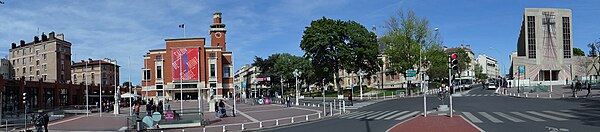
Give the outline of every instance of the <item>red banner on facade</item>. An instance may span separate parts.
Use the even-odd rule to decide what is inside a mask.
[[[173,81],[182,80],[198,80],[199,61],[198,58],[199,53],[197,48],[173,48],[172,50],[171,48],[172,56],[172,71]]]

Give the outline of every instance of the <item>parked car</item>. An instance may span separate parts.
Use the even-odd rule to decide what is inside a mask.
[[[497,88],[495,83],[488,83],[487,85],[487,89],[496,89]]]

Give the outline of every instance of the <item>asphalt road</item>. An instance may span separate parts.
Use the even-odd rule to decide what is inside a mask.
[[[536,99],[508,97],[495,94],[493,90],[488,90],[478,86],[462,96],[453,98],[453,102],[455,111],[454,115],[461,115],[474,124],[485,131],[508,131],[515,132],[548,131],[553,128],[561,128],[571,131],[600,131],[600,99],[596,98],[586,99]],[[305,132],[308,131],[331,131],[358,132],[385,131],[389,128],[402,121],[421,114],[423,110],[423,97],[414,97],[412,98],[403,98],[384,101],[358,109],[349,114],[330,119],[314,122],[265,130],[266,131]],[[428,96],[427,100],[428,112],[442,103],[437,97],[432,96]]]

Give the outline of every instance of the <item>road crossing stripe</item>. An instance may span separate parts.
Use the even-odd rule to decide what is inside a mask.
[[[402,120],[409,117],[414,115],[420,112],[421,111],[414,111],[414,112],[404,115],[395,119],[396,120]]]
[[[373,112],[358,116],[354,117],[354,119],[362,119],[368,116],[377,114],[381,112],[382,111],[373,111]]]
[[[477,96],[482,96],[482,94],[478,94]]]
[[[483,123],[482,121],[469,112],[462,112],[464,116],[465,115],[471,122],[476,123]]]
[[[577,116],[565,113],[563,113],[552,111],[542,111],[544,112],[557,115],[568,117],[573,118],[577,118]]]
[[[373,119],[377,117],[385,114],[390,113],[390,111],[384,111],[378,114],[372,115],[368,117],[364,118],[367,119]]]
[[[509,112],[511,113],[522,117],[526,118],[530,120],[536,121],[540,122],[538,121],[545,121],[545,120],[531,116],[517,112]]]
[[[394,114],[395,113],[400,111],[392,111],[384,115],[379,116],[381,117],[375,118],[375,120],[379,120],[389,116],[390,115]]]
[[[375,111],[364,111],[361,113],[350,116],[344,118],[353,118],[366,114],[374,112]]]
[[[356,111],[358,112],[354,112],[340,116],[339,118],[344,118],[352,116],[366,112],[367,111]]]
[[[397,116],[401,115],[405,113],[408,113],[410,111],[402,111],[404,112],[400,112],[386,118],[383,120],[389,120]]]
[[[568,119],[566,119],[557,117],[545,114],[539,113],[540,112],[530,111],[526,111],[526,112],[540,116],[551,119],[559,121],[563,121]]]
[[[489,96],[489,94],[485,94],[484,96]]]
[[[514,117],[508,115],[500,112],[492,112],[495,113],[495,114],[500,116],[504,118],[505,118],[514,122],[524,122],[524,121]]]
[[[566,112],[571,113],[577,115],[589,116],[596,117],[600,117],[600,114],[590,113],[578,112],[570,110],[559,110],[562,112]]]
[[[478,113],[486,118],[491,121],[495,123],[501,123],[504,122],[494,117],[487,113],[483,112],[478,112]]]

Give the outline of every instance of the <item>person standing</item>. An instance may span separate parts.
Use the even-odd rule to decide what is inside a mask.
[[[349,92],[348,94],[348,98],[350,102],[350,105],[353,106],[352,92]]]
[[[220,114],[219,105],[219,104],[216,100],[214,104],[216,104],[214,106],[216,119],[219,119],[220,115],[219,112]]]
[[[224,100],[220,100],[219,105],[220,111],[220,115],[221,117],[225,117],[226,113],[225,109],[225,105],[223,101]]]
[[[45,132],[48,132],[48,127],[49,119],[49,115],[44,112],[42,112],[43,122],[43,124]]]

